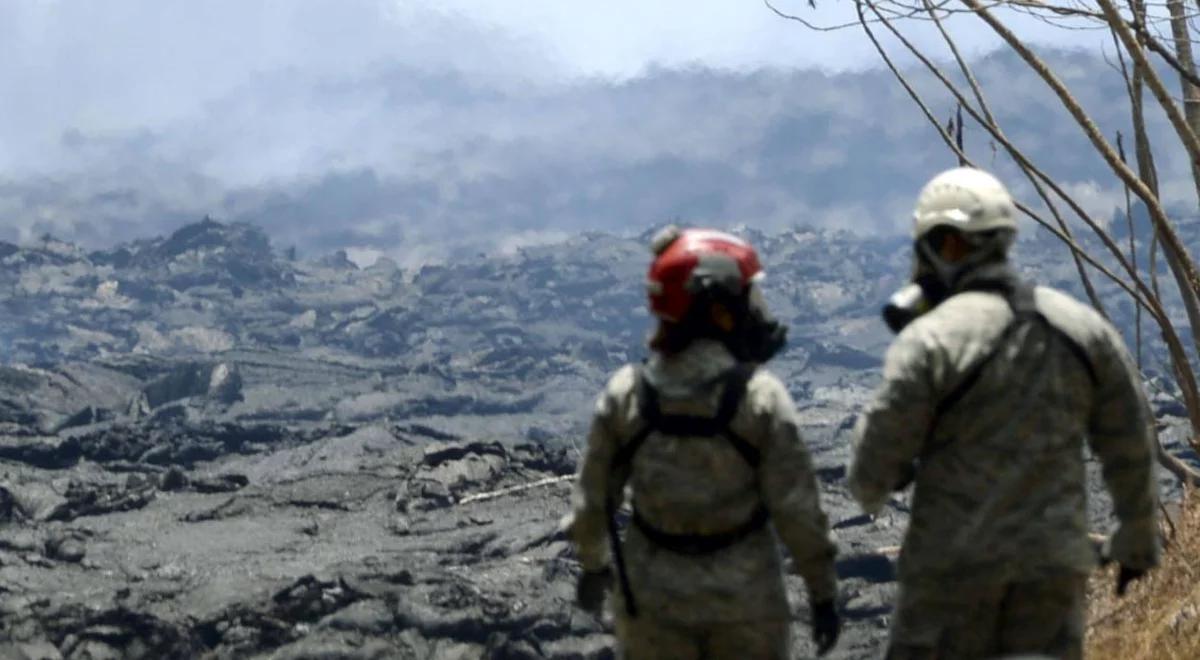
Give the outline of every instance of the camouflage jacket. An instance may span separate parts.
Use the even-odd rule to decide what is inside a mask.
[[[1111,540],[1112,558],[1132,567],[1149,568],[1158,562],[1153,421],[1138,374],[1117,331],[1090,308],[1056,290],[1038,286],[1033,295],[1037,310],[1050,323],[1024,322],[1004,333],[1014,314],[1002,296],[986,292],[960,292],[903,329],[885,358],[883,385],[859,421],[850,490],[868,513],[878,512],[913,461],[932,446],[939,448],[923,458],[915,479],[910,520],[899,565],[901,580],[1009,580],[1070,571],[1088,572],[1097,560],[1087,535],[1087,493],[1083,449],[1085,441],[1100,460],[1120,525]],[[940,417],[927,440],[937,404],[998,344],[999,351],[957,402]],[[1074,340],[1076,350],[1058,332]]]
[[[816,481],[808,453],[797,427],[794,406],[782,382],[760,367],[750,379],[745,397],[730,427],[759,451],[762,458],[756,471],[724,437],[677,437],[651,432],[626,470],[611,470],[614,455],[641,427],[637,398],[637,369],[628,365],[615,373],[597,402],[587,447],[576,484],[571,534],[584,568],[595,571],[610,562],[606,523],[606,497],[624,498],[627,485],[637,512],[655,528],[673,534],[716,534],[742,526],[758,507],[765,505],[772,524],[715,553],[685,556],[654,545],[633,525],[626,531],[623,549],[632,592],[641,613],[689,624],[788,618],[789,614],[777,537],[784,541],[815,602],[835,596],[834,548],[819,501]],[[646,376],[659,395],[662,412],[713,417],[723,388],[722,377],[736,362],[719,342],[699,341],[674,358],[654,357],[645,367]]]

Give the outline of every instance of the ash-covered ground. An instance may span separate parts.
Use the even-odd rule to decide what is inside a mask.
[[[407,272],[384,260],[361,270],[341,254],[305,260],[277,250],[253,227],[204,221],[170,235],[92,253],[51,239],[21,247],[0,243],[0,614],[0,657],[59,658],[273,657],[299,658],[611,658],[607,623],[571,607],[576,564],[560,528],[593,397],[613,368],[643,356],[645,238],[586,235],[558,244]],[[843,636],[833,658],[876,657],[883,647],[892,595],[891,553],[907,520],[903,497],[873,521],[859,514],[844,487],[850,425],[874,384],[888,336],[876,311],[908,269],[906,242],[801,229],[767,236],[746,230],[768,262],[768,300],[793,331],[789,350],[772,364],[797,400],[841,553]],[[1032,243],[1021,246],[1039,281],[1074,289],[1074,272],[1058,246]],[[1150,378],[1170,450],[1181,451],[1178,407],[1162,379]],[[802,581],[791,576],[798,652],[810,655]],[[1096,527],[1107,528],[1106,505],[1096,482]],[[1132,310],[1115,304],[1110,313],[1126,322]]]

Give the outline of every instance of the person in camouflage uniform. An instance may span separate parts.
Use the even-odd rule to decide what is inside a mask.
[[[909,524],[898,564],[900,589],[892,623],[889,658],[979,658],[1022,653],[1074,659],[1082,656],[1086,576],[1096,564],[1097,554],[1088,537],[1084,442],[1100,460],[1119,524],[1109,543],[1109,556],[1121,565],[1117,592],[1159,562],[1153,421],[1137,372],[1118,332],[1095,311],[1058,290],[1021,283],[1006,257],[1016,232],[1015,205],[1000,181],[977,169],[960,168],[937,175],[922,191],[915,210],[916,280],[925,310],[903,328],[886,354],[882,385],[857,424],[855,454],[849,477],[851,492],[869,514],[880,512],[892,492],[915,480]]]
[[[570,533],[583,568],[578,593],[580,606],[597,613],[616,572],[619,579],[612,598],[619,651],[625,659],[781,659],[790,657],[790,613],[777,539],[782,539],[807,584],[813,611],[813,635],[822,654],[835,644],[840,624],[835,609],[834,547],[819,502],[816,480],[787,389],[777,378],[758,366],[783,345],[784,329],[769,318],[755,284],[762,271],[750,245],[730,235],[712,231],[668,229],[654,240],[656,258],[650,269],[650,307],[661,322],[647,364],[625,366],[615,373],[598,399],[575,491]],[[623,540],[618,539],[613,518],[630,490],[633,516]]]

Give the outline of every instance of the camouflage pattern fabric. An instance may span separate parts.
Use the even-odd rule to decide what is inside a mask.
[[[965,395],[938,420],[929,443],[942,448],[924,459],[916,475],[909,524],[897,570],[903,587],[912,595],[940,589],[968,591],[1091,571],[1097,558],[1087,535],[1084,442],[1100,460],[1120,525],[1109,542],[1112,559],[1133,568],[1148,569],[1159,563],[1153,422],[1138,374],[1117,331],[1090,308],[1054,289],[1038,287],[1035,292],[1036,309],[1084,350],[1095,373],[1095,384],[1069,344],[1044,322],[1027,322],[1016,329]],[[996,343],[1014,314],[1001,295],[983,292],[958,293],[904,329],[886,354],[883,385],[858,422],[854,461],[849,476],[851,491],[868,513],[878,513],[905,472],[924,449],[937,404]]]
[[[917,660],[1034,657],[1076,660],[1082,658],[1086,608],[1086,575],[1069,573],[1031,582],[1019,582],[966,592],[944,589],[902,588],[893,621],[893,639],[905,641],[894,642],[887,656],[888,660]]]
[[[684,626],[646,616],[630,618],[619,612],[616,618],[617,637],[621,640],[620,659],[625,660],[701,660],[720,659],[759,660],[788,660],[792,657],[789,646],[789,629],[787,621],[770,621],[736,624],[709,624],[701,626]]]
[[[796,424],[794,406],[782,382],[762,368],[755,373],[730,427],[761,452],[760,468],[753,469],[725,437],[675,437],[652,432],[627,468],[615,474],[609,469],[615,452],[640,429],[635,368],[626,366],[615,373],[597,402],[588,443],[574,492],[574,508],[570,531],[584,569],[596,570],[610,564],[604,503],[609,496],[623,502],[627,485],[640,516],[656,528],[671,534],[717,534],[739,527],[764,503],[772,522],[729,547],[704,555],[681,555],[652,544],[634,526],[626,531],[623,547],[631,588],[640,612],[637,626],[623,625],[630,633],[629,644],[647,636],[641,619],[695,632],[706,626],[776,622],[785,625],[790,617],[777,538],[785,543],[815,602],[835,597],[834,545],[829,537],[826,517],[819,506],[817,486],[810,459]],[[645,375],[658,392],[663,413],[714,416],[722,390],[722,375],[735,365],[734,357],[718,342],[702,340],[672,358],[656,356],[645,367]],[[614,595],[616,612],[624,612],[619,588]]]

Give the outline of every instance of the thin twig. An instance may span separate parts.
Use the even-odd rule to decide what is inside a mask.
[[[1004,133],[988,123],[970,104],[963,94],[937,65],[923,53],[888,20],[879,15],[871,2],[861,2],[872,9],[880,19],[879,23],[888,29],[941,83],[964,107],[970,115],[988,131],[1006,150],[1018,165],[1032,172],[1061,199],[1095,232],[1118,262],[1132,278],[1139,290],[1148,292],[1146,285],[1134,276],[1121,250],[1106,231],[1052,178],[1034,164]],[[1146,307],[1154,313],[1156,318],[1167,318],[1158,301],[1149,300]],[[1132,294],[1135,300],[1142,301],[1142,297],[1132,292],[1121,279],[1114,276],[1113,280]],[[1084,119],[1094,128],[1094,123],[1084,115]],[[1042,67],[1049,73],[1048,68],[1041,62]],[[1096,263],[1089,258],[1089,263]]]
[[[482,493],[475,494],[463,497],[456,503],[460,505],[493,499],[507,495],[528,490],[573,480],[575,479],[575,475],[561,475],[563,476],[550,477],[533,482]]]
[[[1127,293],[1139,306],[1143,306],[1157,320],[1161,318],[1161,309],[1154,306],[1122,278],[1118,276],[1069,237],[1053,226],[1028,206],[1017,201],[1017,208],[1025,215],[1051,233],[1075,253],[1094,267]],[[933,114],[929,107],[900,71],[870,28],[868,22],[864,20],[860,24],[875,48],[893,75],[904,88],[910,97],[923,113],[930,124],[935,127],[946,146],[969,166],[976,166],[970,158],[958,149],[954,140]],[[863,2],[856,3],[861,16]]]
[[[1131,267],[1137,272],[1137,256],[1135,234],[1135,226],[1132,214],[1132,207],[1131,196],[1128,186],[1123,186],[1126,218],[1129,236],[1129,248]],[[1135,318],[1136,362],[1140,373],[1143,368],[1142,308],[1135,305]],[[1116,142],[1120,156],[1123,162],[1127,161],[1122,135],[1119,130],[1116,135]]]
[[[855,3],[861,25],[892,72],[902,84],[950,149],[965,159],[951,137],[934,117],[924,102],[892,62],[871,29],[863,11],[864,5],[870,8],[879,23],[883,25],[921,61],[963,105],[976,121],[985,126],[1022,167],[1034,172],[1092,228],[1130,275],[1139,291],[1151,296],[1148,286],[1138,278],[1120,249],[1103,228],[1098,226],[1082,208],[1052,179],[1039,170],[999,131],[994,130],[973,109],[956,86],[882,15],[872,3],[862,0]],[[1048,67],[1009,31],[974,0],[963,0],[997,32],[1052,88],[1110,166],[1145,202],[1156,225],[1165,225],[1163,233],[1173,233],[1155,195],[1150,194],[1145,184],[1122,163],[1091,120]],[[1172,359],[1175,372],[1183,392],[1194,428],[1200,428],[1200,394],[1196,390],[1196,381],[1187,355],[1158,297],[1145,298],[1106,270],[1100,269],[1150,312],[1159,324]],[[1035,213],[1022,208],[1022,212],[1040,221]],[[1060,235],[1073,249],[1077,248],[1071,240]],[[1038,222],[1055,233],[1059,234],[1043,222]],[[1096,261],[1087,255],[1089,264]],[[1137,63],[1144,64],[1144,57]]]
[[[1109,166],[1143,201],[1164,241],[1188,313],[1194,343],[1200,345],[1200,311],[1197,307],[1197,293],[1200,289],[1200,278],[1196,273],[1196,268],[1155,194],[1122,162],[1096,125],[1045,62],[1035,54],[1007,27],[976,0],[961,0],[965,5],[972,8],[1051,88]],[[1159,308],[1156,315],[1179,375],[1181,386],[1185,391],[1189,414],[1194,429],[1200,430],[1200,392],[1187,353],[1183,348],[1167,315],[1157,300],[1151,300]],[[1137,65],[1144,69],[1149,66],[1128,32],[1122,23],[1114,26]],[[1092,227],[1127,270],[1128,265],[1121,252],[1103,230]],[[1162,84],[1152,70],[1147,70],[1145,78],[1152,89],[1161,90]],[[1109,12],[1116,12],[1109,0],[1096,0]],[[1185,125],[1180,133],[1190,133]],[[1138,280],[1140,288],[1146,286]]]
[[[1002,133],[1001,128],[990,108],[982,89],[972,69],[961,53],[956,42],[946,29],[929,0],[925,0],[930,17],[952,54],[986,120],[989,131],[995,133]],[[1046,192],[1045,188],[1030,169],[1022,165],[1022,171],[1057,222],[1063,234],[1074,239],[1069,226],[1061,215],[1057,206]],[[1079,255],[1072,250],[1072,258],[1087,296],[1094,309],[1106,319],[1109,317]],[[959,131],[961,137],[963,104],[960,99],[958,110]],[[1023,159],[1014,158],[1020,166]],[[962,142],[960,138],[957,145],[962,149]]]

